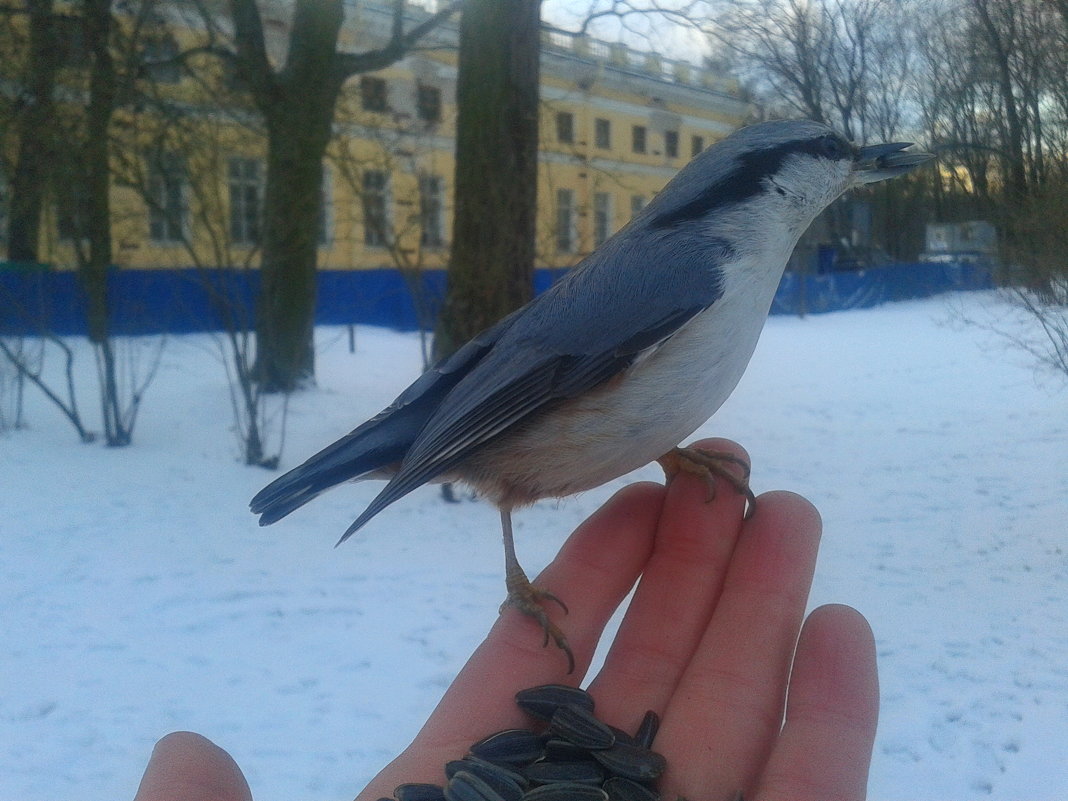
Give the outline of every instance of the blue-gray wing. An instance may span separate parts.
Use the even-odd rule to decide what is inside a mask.
[[[677,245],[646,233],[632,240],[623,231],[563,279],[518,312],[490,348],[450,390],[413,443],[395,476],[346,532],[343,540],[391,502],[458,465],[473,451],[518,424],[551,407],[554,402],[580,395],[627,369],[641,353],[664,342],[695,315],[712,305],[722,294],[720,264],[729,253],[723,244],[705,240],[691,250],[680,250]]]
[[[445,397],[485,355],[514,319],[513,314],[475,337],[454,354],[425,372],[380,413],[264,487],[250,502],[251,511],[260,515],[260,525],[269,525],[312,500],[325,491],[344,482],[360,478],[400,463]]]

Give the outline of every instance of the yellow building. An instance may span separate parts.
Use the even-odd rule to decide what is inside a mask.
[[[538,266],[570,266],[621,226],[697,152],[741,125],[752,111],[731,78],[691,64],[547,28],[543,32]],[[188,5],[176,3],[164,7],[151,32],[137,44],[148,101],[119,109],[115,116],[113,220],[114,257],[119,267],[136,269],[255,265],[265,178],[263,130],[241,91],[214,56],[187,58],[180,69],[174,57],[204,36],[204,26]],[[437,29],[426,47],[383,71],[350,79],[340,102],[324,172],[319,261],[321,269],[440,268],[445,264],[451,227],[457,32],[454,23]],[[78,212],[77,176],[54,191],[43,228],[41,259],[63,267],[73,265],[72,223]],[[388,36],[392,9],[381,0],[366,0],[348,7],[342,46],[357,51],[379,45]],[[288,32],[288,3],[262,4],[269,54],[280,64]],[[65,78],[64,96],[75,100],[85,85]],[[0,173],[0,217],[7,191]]]

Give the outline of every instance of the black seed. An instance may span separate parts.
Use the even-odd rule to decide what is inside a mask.
[[[451,779],[458,771],[467,771],[481,779],[507,801],[517,801],[528,786],[527,780],[521,775],[503,766],[497,765],[475,757],[469,756],[461,760],[454,760],[446,764],[445,769],[446,776]]]
[[[606,777],[604,769],[597,763],[587,759],[583,761],[538,762],[525,768],[523,772],[524,776],[533,783],[540,784],[559,783],[563,782],[584,784],[599,786],[603,783]]]
[[[520,691],[515,697],[518,706],[533,717],[549,722],[556,710],[562,706],[570,704],[584,708],[591,712],[594,708],[594,700],[588,693],[580,688],[556,684],[549,684]]]
[[[662,755],[652,751],[623,743],[619,743],[608,749],[591,751],[590,755],[603,765],[612,774],[639,781],[645,781],[659,777],[666,768],[666,761]]]
[[[643,748],[650,749],[652,745],[659,728],[660,721],[656,712],[649,710],[645,714],[634,737],[635,744]]]
[[[647,787],[632,780],[621,777],[613,777],[604,783],[603,789],[607,791],[610,801],[659,801],[660,797],[658,793]]]
[[[477,776],[467,771],[458,771],[449,781],[444,790],[444,798],[448,801],[505,801],[502,796],[495,791],[485,782]]]
[[[394,796],[397,801],[445,801],[445,796],[442,786],[426,783],[403,783],[394,789]]]
[[[538,787],[527,792],[523,797],[522,801],[608,801],[608,794],[599,787],[574,783],[557,783]]]
[[[524,765],[535,761],[543,755],[543,738],[528,729],[511,729],[494,733],[472,745],[469,751],[475,756],[495,764],[509,766]]]
[[[594,750],[610,748],[615,742],[615,736],[608,726],[595,718],[590,711],[578,706],[566,705],[557,709],[553,716],[548,729],[550,734],[587,749]]]
[[[548,761],[570,761],[579,760],[589,757],[588,750],[562,739],[557,738],[553,738],[545,741],[544,759]]]
[[[616,742],[620,742],[634,745],[638,744],[634,737],[628,733],[617,727],[609,725],[608,728],[612,731],[616,738]]]

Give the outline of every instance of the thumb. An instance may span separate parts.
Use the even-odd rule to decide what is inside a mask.
[[[202,736],[191,732],[174,732],[163,737],[154,748],[134,801],[252,801],[251,791],[240,769],[227,752]]]

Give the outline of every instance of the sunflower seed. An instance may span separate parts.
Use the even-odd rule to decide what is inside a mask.
[[[449,780],[444,789],[444,798],[448,801],[505,801],[505,799],[488,784],[473,773],[466,771],[459,771]]]
[[[520,691],[515,697],[518,706],[533,717],[549,722],[558,708],[568,704],[584,708],[591,713],[594,708],[594,700],[587,692],[579,688],[565,685],[553,684],[548,684]]]
[[[604,783],[603,788],[608,794],[610,801],[659,801],[660,797],[655,791],[639,783],[629,779],[617,776],[609,779]]]
[[[550,738],[545,742],[543,758],[547,761],[572,761],[585,759],[589,756],[588,750],[560,738]]]
[[[473,756],[468,756],[461,760],[454,760],[446,764],[445,769],[446,776],[451,779],[458,771],[466,771],[476,776],[485,782],[506,801],[518,801],[528,785],[527,780],[520,774],[502,766],[491,763]]]
[[[609,725],[608,728],[614,733],[617,742],[628,743],[626,744],[636,745],[637,743],[634,736],[617,727]]]
[[[589,750],[609,749],[615,742],[615,736],[608,726],[593,716],[592,712],[584,708],[572,705],[566,705],[558,708],[551,719],[548,730],[550,734]]]
[[[471,754],[494,764],[509,766],[530,764],[541,757],[544,749],[542,737],[532,731],[524,729],[509,729],[494,733],[472,745],[469,750]]]
[[[436,784],[422,783],[404,783],[395,788],[394,796],[397,801],[445,801],[445,795],[442,787]]]
[[[613,774],[638,781],[645,781],[659,777],[666,768],[666,761],[662,755],[652,751],[623,743],[619,743],[608,749],[591,751],[591,755]]]
[[[538,787],[527,792],[523,797],[522,801],[608,801],[608,795],[603,789],[593,786],[574,783],[557,783]]]
[[[653,742],[658,731],[660,721],[656,712],[649,710],[645,714],[640,724],[634,737],[635,744],[643,748],[651,749]]]
[[[582,761],[563,761],[555,762],[547,761],[539,762],[524,768],[523,773],[528,780],[537,784],[544,784],[566,782],[599,786],[604,782],[606,775],[604,769],[597,763],[587,759]]]

